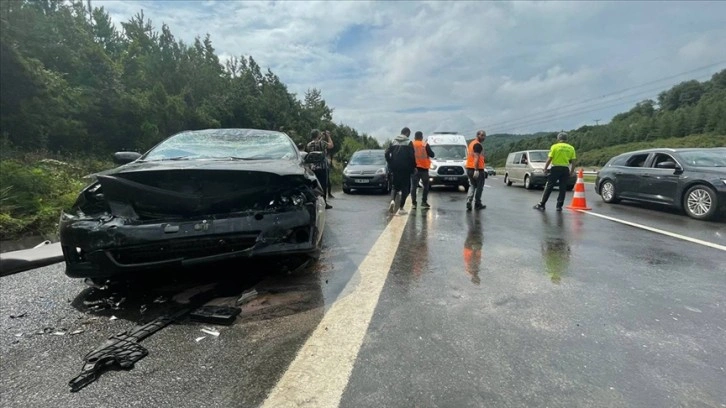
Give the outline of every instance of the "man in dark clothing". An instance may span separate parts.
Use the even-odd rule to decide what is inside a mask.
[[[401,132],[401,135],[397,136],[386,150],[385,155],[388,166],[392,173],[393,183],[392,199],[389,208],[389,212],[403,215],[407,213],[404,207],[406,199],[410,193],[411,183],[411,176],[414,172],[416,168],[416,163],[413,145],[409,139],[410,133],[410,128],[404,127]]]
[[[413,143],[416,164],[416,168],[411,178],[411,190],[412,208],[414,211],[417,207],[417,189],[420,180],[423,185],[422,204],[422,208],[426,209],[430,208],[427,199],[430,187],[429,182],[429,170],[431,163],[430,159],[436,157],[429,144],[423,141],[423,135],[421,131],[416,131]]]
[[[305,151],[309,153],[314,152],[320,152],[323,156],[323,160],[320,162],[313,165],[313,170],[322,188],[323,196],[326,203],[326,209],[330,209],[333,207],[327,203],[328,170],[327,151],[328,150],[333,148],[333,142],[328,133],[327,141],[322,139],[322,134],[319,130],[315,129],[311,131],[311,141],[306,146]]]
[[[330,154],[326,154],[328,163],[327,180],[327,197],[330,198],[335,198],[332,194],[332,184],[330,180],[330,173],[332,170],[332,157]],[[328,129],[325,132],[326,139],[331,141],[331,145],[332,147],[332,142],[331,133]],[[326,153],[330,153],[329,151]]]

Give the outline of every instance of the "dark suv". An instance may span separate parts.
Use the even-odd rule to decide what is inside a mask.
[[[617,203],[620,199],[664,204],[684,211],[692,218],[704,220],[722,216],[726,213],[726,148],[689,148],[671,149],[663,148],[636,151],[622,154],[613,158],[599,171],[595,183],[595,190],[606,203]]]

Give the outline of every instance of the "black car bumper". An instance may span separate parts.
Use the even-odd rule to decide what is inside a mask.
[[[61,221],[60,230],[61,244],[66,264],[66,274],[71,277],[108,277],[126,273],[171,267],[190,266],[238,258],[260,257],[301,254],[318,257],[320,248],[321,227],[308,209],[303,208],[293,211],[250,214],[236,217],[137,223],[128,223],[119,218],[112,218],[106,222],[96,219],[79,219],[65,215]]]

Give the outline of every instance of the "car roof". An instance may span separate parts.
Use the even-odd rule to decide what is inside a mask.
[[[694,151],[715,150],[726,150],[726,148],[720,147],[715,147],[713,148],[654,148],[644,149],[626,152],[625,152],[620,155],[640,154],[658,152],[669,152],[674,153]]]
[[[357,154],[368,154],[381,153],[385,153],[385,150],[381,149],[366,149],[362,150],[359,150],[353,153],[354,155]]]

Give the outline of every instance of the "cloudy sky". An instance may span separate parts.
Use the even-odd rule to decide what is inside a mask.
[[[485,2],[481,1],[395,2],[331,1],[327,2],[279,1],[93,1],[94,6],[104,6],[117,25],[142,10],[158,30],[166,22],[177,39],[190,43],[208,33],[221,59],[242,55],[251,56],[264,68],[269,68],[300,97],[310,88],[319,88],[329,106],[334,107],[334,119],[383,140],[394,137],[403,125],[425,132],[456,131],[472,136],[479,127],[493,133],[525,133],[544,130],[572,129],[585,124],[606,123],[616,114],[629,109],[639,100],[656,97],[659,92],[687,79],[707,80],[713,73],[726,68],[726,2],[595,2]]]

